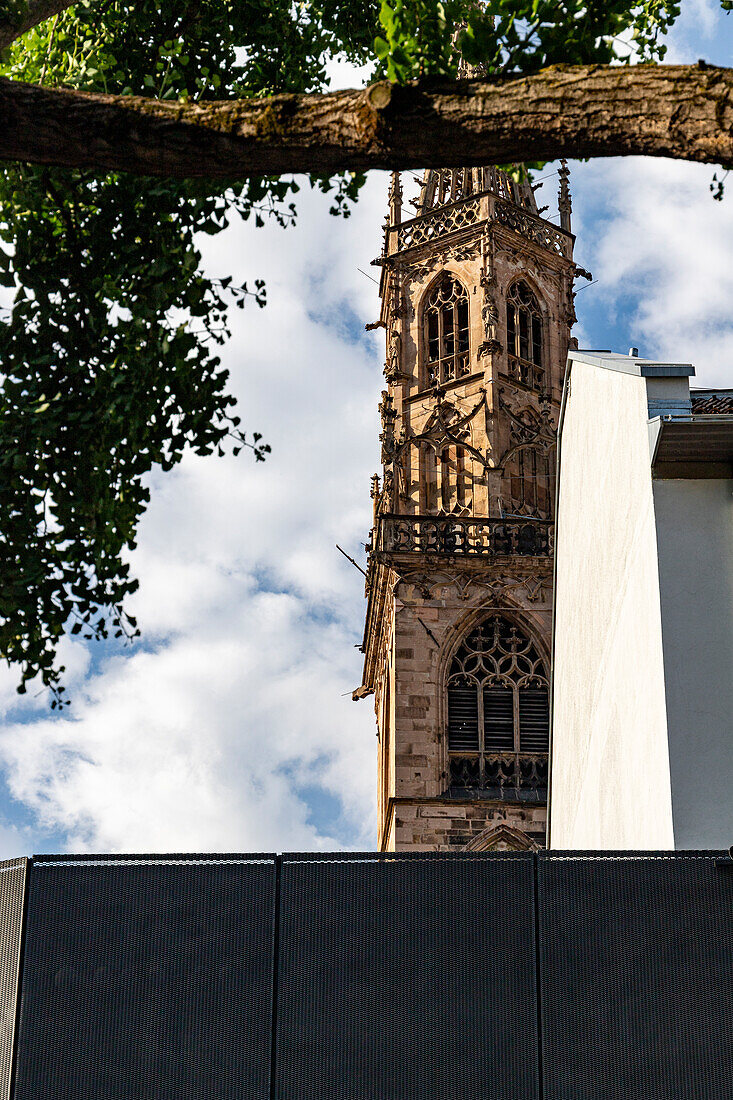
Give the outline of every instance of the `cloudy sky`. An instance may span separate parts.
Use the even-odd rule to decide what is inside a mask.
[[[371,261],[380,249],[387,179],[375,172],[349,221],[329,217],[327,198],[304,192],[295,229],[238,225],[203,246],[211,273],[268,281],[268,307],[237,312],[225,358],[246,427],[261,431],[274,450],[266,463],[255,465],[244,452],[236,459],[188,458],[174,472],[154,478],[151,505],[143,523],[133,566],[142,584],[132,607],[142,629],[142,642],[115,657],[70,641],[64,653],[73,705],[62,717],[53,716],[43,693],[19,704],[13,672],[0,667],[0,857],[51,851],[207,851],[364,849],[374,847],[375,735],[371,700],[353,704],[350,693],[360,682],[364,578],[334,549],[337,541],[362,563],[370,518],[369,478],[377,468],[378,402],[382,381],[380,336],[363,332],[379,311]],[[713,168],[632,158],[571,165],[577,261],[595,276],[577,297],[579,344],[695,362],[698,385],[733,386],[733,177],[724,203],[713,202],[709,189]],[[713,0],[683,0],[683,17],[674,34],[668,60],[730,64],[733,17],[719,14]],[[555,217],[557,177],[552,164],[540,196]],[[406,174],[406,196],[417,191]]]

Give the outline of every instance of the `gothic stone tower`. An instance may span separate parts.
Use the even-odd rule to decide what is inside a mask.
[[[380,406],[383,474],[373,478],[374,525],[369,546],[364,679],[356,697],[374,693],[379,743],[378,824],[380,850],[439,850],[542,846],[546,818],[555,436],[565,361],[573,322],[573,251],[567,169],[560,172],[560,228],[540,217],[532,188],[493,168],[427,171],[416,206],[417,216],[403,221],[400,178],[393,175],[381,264],[381,318],[387,339],[386,381]]]

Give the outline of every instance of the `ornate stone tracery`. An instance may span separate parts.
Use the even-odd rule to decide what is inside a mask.
[[[495,613],[473,628],[457,649],[451,664],[447,683],[448,705],[448,745],[450,772],[449,783],[463,789],[513,785],[518,789],[536,789],[545,781],[549,733],[549,683],[543,659],[534,641],[512,621]]]
[[[434,245],[418,250],[416,256],[399,264],[404,274],[404,281],[407,290],[411,284],[421,282],[439,272],[450,262],[459,263],[475,259],[481,252],[483,236],[481,229],[474,229],[468,240],[464,236],[449,245],[438,247]]]
[[[506,389],[499,388],[499,406],[506,415],[509,426],[509,443],[497,462],[503,473],[509,501],[502,500],[503,512],[549,518],[554,502],[555,472],[556,426],[549,400],[541,400],[537,407],[526,404],[516,411],[506,399]]]
[[[495,215],[498,222],[518,232],[523,236],[560,256],[569,256],[572,252],[572,241],[568,234],[557,229],[542,219],[519,209],[507,202],[500,202],[496,204]]]
[[[439,211],[433,214],[404,223],[398,231],[399,247],[405,249],[428,242],[471,225],[478,221],[480,216],[480,204],[477,198]]]
[[[544,356],[543,321],[539,301],[524,279],[519,279],[510,286],[506,296],[506,319],[508,362],[508,376],[518,382],[541,393],[546,390],[546,373],[543,362]]]
[[[470,631],[457,650],[452,662],[448,685],[455,683],[506,687],[510,690],[534,687],[548,689],[548,680],[542,658],[533,640],[514,623],[498,615],[492,615]]]
[[[469,374],[469,300],[467,291],[461,282],[451,274],[445,273],[429,291],[423,306],[425,361],[426,366],[424,379],[425,385],[441,385]]]

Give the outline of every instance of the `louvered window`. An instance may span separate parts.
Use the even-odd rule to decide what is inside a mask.
[[[514,690],[510,687],[492,687],[484,686],[483,690],[484,704],[484,747],[487,751],[504,752],[514,752]]]
[[[479,752],[478,713],[478,701],[476,689],[474,683],[457,681],[450,684],[448,689],[449,707],[449,743],[456,751]]]
[[[518,692],[519,700],[519,719],[521,734],[521,744],[523,751],[531,753],[548,751],[549,732],[549,705],[548,692],[546,688],[526,688]]]
[[[545,789],[547,780],[547,760],[549,733],[549,707],[548,680],[544,664],[535,643],[513,623],[499,615],[492,615],[474,628],[461,645],[453,658],[448,679],[448,742],[451,788]]]

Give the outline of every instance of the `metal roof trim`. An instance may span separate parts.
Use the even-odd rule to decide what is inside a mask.
[[[569,361],[573,361],[639,377],[657,378],[662,377],[689,377],[695,375],[695,367],[690,363],[675,363],[649,360],[606,351],[582,350],[569,350],[568,357]]]

